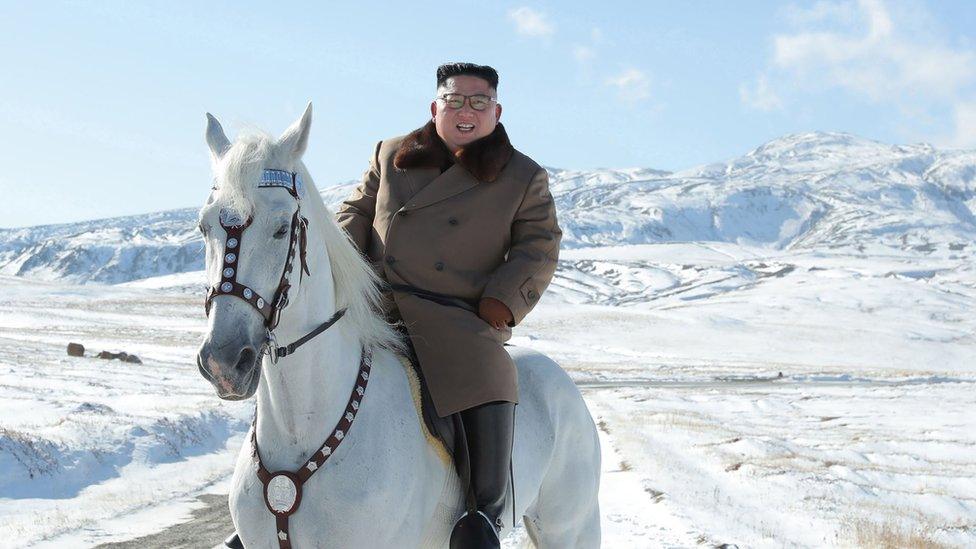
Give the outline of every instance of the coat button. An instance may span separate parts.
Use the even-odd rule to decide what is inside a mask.
[[[448,219],[449,224],[454,226],[458,225],[458,221],[456,218],[452,217]]]
[[[527,294],[528,298],[533,300],[537,298],[538,296],[537,292],[534,290],[529,290]]]
[[[437,271],[442,271],[444,268],[444,263],[439,261],[437,262],[436,262],[434,266]]]
[[[394,264],[396,260],[394,256],[388,255],[385,260],[387,264],[391,265]]]

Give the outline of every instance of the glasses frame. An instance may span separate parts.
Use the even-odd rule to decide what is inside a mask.
[[[459,110],[463,108],[466,102],[473,110],[480,112],[487,110],[491,103],[497,103],[497,98],[481,93],[469,95],[462,94],[454,92],[449,92],[436,97],[434,98],[437,100],[443,101],[446,107],[453,110]],[[488,104],[483,109],[479,109],[474,106],[471,99],[475,97],[484,97],[488,98]],[[459,96],[463,98],[460,106],[455,108],[450,106],[446,97],[450,95]]]

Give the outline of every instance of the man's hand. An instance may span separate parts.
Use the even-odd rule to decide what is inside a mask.
[[[507,323],[513,321],[514,317],[509,309],[504,303],[497,299],[489,297],[482,297],[479,302],[478,312],[479,316],[494,328],[500,330],[504,328]]]

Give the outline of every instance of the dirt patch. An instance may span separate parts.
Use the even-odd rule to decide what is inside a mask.
[[[158,533],[123,542],[98,545],[95,549],[143,549],[147,548],[186,549],[210,549],[216,546],[223,547],[222,541],[233,532],[234,528],[229,512],[227,495],[207,494],[198,498],[206,507],[193,511],[191,520],[170,527]]]

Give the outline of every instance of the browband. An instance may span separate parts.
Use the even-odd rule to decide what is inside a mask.
[[[295,172],[290,172],[277,169],[264,169],[261,180],[258,186],[259,188],[274,187],[281,187],[286,189],[297,199],[304,195],[304,186],[301,176]]]

